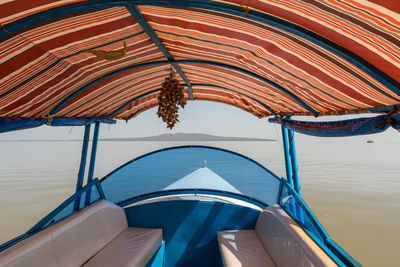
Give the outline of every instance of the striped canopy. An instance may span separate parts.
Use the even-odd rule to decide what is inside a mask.
[[[102,0],[90,1],[68,0],[1,0],[0,7],[0,117],[26,117],[30,118],[63,117],[103,117],[127,120],[150,108],[158,105],[157,97],[162,83],[172,66],[185,89],[185,97],[191,100],[209,100],[233,105],[260,117],[279,114],[302,115],[329,115],[391,110],[399,107],[400,98],[400,0],[280,0],[176,1],[124,1]],[[111,51],[122,49],[125,41],[128,52],[118,60],[105,60],[87,52],[88,49]]]

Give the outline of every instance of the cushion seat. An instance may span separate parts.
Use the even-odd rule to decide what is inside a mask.
[[[320,266],[332,267],[338,266],[334,260],[299,226],[280,206],[276,205],[267,208],[261,212],[257,220],[254,230],[239,230],[218,232],[218,241],[223,262],[225,267],[238,266],[280,266],[284,267],[299,266],[307,267]]]
[[[78,267],[87,264],[84,266],[145,266],[163,243],[162,229],[129,228],[124,209],[106,200],[100,200],[60,221],[0,252],[0,267],[12,267],[39,266],[54,267],[65,266]]]
[[[233,230],[227,231],[218,232],[218,241],[222,258],[223,260],[224,266],[261,267],[274,267],[276,266],[268,253],[265,249],[259,238],[254,230]]]
[[[113,267],[117,266],[121,267],[136,266],[145,266],[157,251],[163,242],[162,229],[137,228],[129,227],[108,244],[96,254],[85,264],[82,266],[89,267],[95,266],[106,267]]]

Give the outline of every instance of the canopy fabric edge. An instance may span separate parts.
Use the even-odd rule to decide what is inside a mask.
[[[51,117],[38,119],[32,118],[7,117],[6,117],[0,117],[0,133],[8,132],[27,129],[38,127],[46,124],[50,126],[81,126],[91,124],[98,122],[102,123],[115,124],[116,122],[115,120],[106,118],[98,117],[77,117],[73,118],[65,117]]]
[[[269,122],[283,125],[287,129],[300,133],[313,136],[322,137],[341,137],[363,135],[379,133],[383,132],[390,127],[400,131],[400,113],[396,113],[389,115],[381,115],[373,117],[351,119],[347,120],[335,121],[313,122],[278,118],[270,118]]]

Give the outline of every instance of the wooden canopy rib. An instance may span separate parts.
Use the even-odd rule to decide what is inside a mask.
[[[192,87],[198,87],[196,86],[202,87],[219,88],[224,90],[233,92],[239,95],[239,94],[244,96],[244,97],[248,98],[264,107],[267,110],[273,115],[277,115],[276,114],[272,108],[260,101],[244,94],[242,93],[238,93],[238,92],[225,87],[220,86],[211,84],[198,84],[194,83],[193,85],[192,83]],[[142,98],[151,94],[153,94],[160,91],[160,89],[156,89],[145,93],[139,96],[133,98],[129,100],[121,106],[117,108],[114,112],[109,115],[104,116],[107,117],[113,117],[117,115],[118,113],[122,111],[128,106],[135,101],[136,101]],[[182,84],[180,85],[184,86],[187,84]]]
[[[193,60],[175,60],[174,63],[179,64],[193,64],[210,65],[230,69],[237,72],[242,73],[248,76],[253,77],[267,84],[272,86],[294,100],[315,116],[319,114],[298,97],[279,85],[261,76],[246,70],[233,66],[221,63],[209,61]],[[60,103],[51,111],[50,110],[50,115],[54,115],[64,107],[67,103],[71,101],[77,96],[83,92],[89,89],[96,84],[100,82],[100,80],[96,80],[74,92],[66,98]],[[170,60],[166,61],[159,61],[149,62],[141,64],[130,66],[108,74],[103,76],[103,80],[108,78],[132,69],[138,69],[149,66],[172,64]]]
[[[184,81],[189,91],[190,100],[191,99],[193,99],[192,88],[192,87],[189,81],[173,57],[165,47],[154,31],[137,8],[132,5],[128,5],[126,6],[128,10],[139,24],[140,24],[143,29],[162,52],[169,61],[171,61],[171,64],[176,71]]]

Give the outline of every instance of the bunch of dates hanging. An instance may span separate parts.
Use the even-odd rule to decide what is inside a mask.
[[[167,128],[172,129],[179,120],[178,119],[179,115],[178,114],[179,107],[178,106],[179,104],[183,109],[186,104],[186,100],[184,98],[184,89],[176,78],[176,74],[171,70],[170,74],[166,77],[164,82],[162,83],[161,90],[159,97],[158,96],[159,105],[157,113],[158,117],[161,117],[163,121],[167,124]]]

